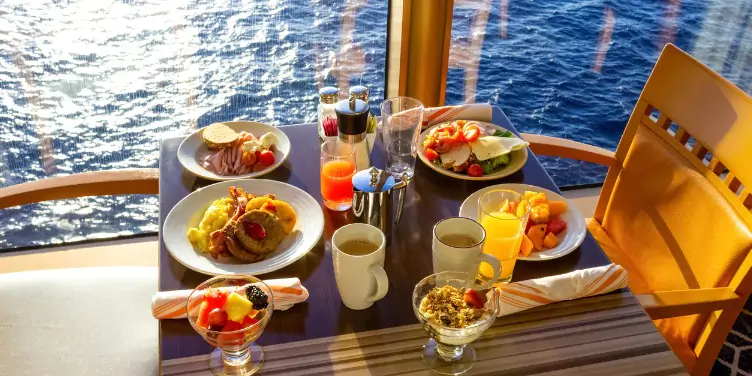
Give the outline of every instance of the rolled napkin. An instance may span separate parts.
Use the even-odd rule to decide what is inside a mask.
[[[427,108],[424,110],[422,128],[426,128],[432,125],[454,120],[473,120],[477,121],[490,122],[492,118],[492,108],[490,104],[486,103],[481,103],[477,104],[466,104],[451,106]]]
[[[495,286],[499,292],[500,306],[499,316],[504,316],[551,303],[604,294],[627,286],[627,273],[625,269],[615,263],[610,265],[574,271],[569,273],[524,281],[505,284]]]
[[[186,310],[186,304],[190,295],[193,290],[160,291],[152,297],[152,313],[154,318],[159,319],[179,319],[187,317]],[[295,304],[303,302],[308,298],[309,294],[298,278],[270,279],[263,282],[272,290],[273,296],[274,310],[285,310],[290,308]],[[191,311],[197,310],[202,300],[196,299],[191,307]]]

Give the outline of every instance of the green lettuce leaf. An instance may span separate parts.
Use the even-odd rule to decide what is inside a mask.
[[[490,174],[499,169],[509,164],[510,158],[510,154],[505,154],[497,157],[493,158],[480,162],[480,164],[484,171],[484,174]]]

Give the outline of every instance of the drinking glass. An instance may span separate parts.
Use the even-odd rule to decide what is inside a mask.
[[[325,142],[321,146],[321,166],[320,170],[321,190],[324,203],[327,208],[337,211],[343,211],[352,208],[353,189],[352,178],[356,171],[356,161],[353,146],[336,139]]]
[[[422,103],[415,99],[406,97],[395,97],[384,100],[381,105],[382,125],[382,133],[387,160],[387,168],[396,178],[400,178],[404,173],[410,179],[414,174],[415,165],[424,107]]]
[[[499,312],[498,292],[493,288],[486,290],[480,290],[481,286],[474,284],[476,274],[456,271],[448,271],[430,275],[419,282],[415,287],[412,298],[414,312],[431,338],[427,344],[423,346],[422,358],[425,364],[433,371],[441,374],[458,375],[466,372],[472,368],[476,361],[476,351],[469,345],[483,334],[493,323]],[[483,315],[477,321],[466,327],[462,328],[449,327],[429,321],[420,310],[423,298],[435,287],[442,287],[448,285],[464,290],[468,288],[474,288],[487,297],[483,309]]]
[[[250,275],[221,275],[210,279],[196,287],[189,296],[186,307],[189,323],[210,345],[217,347],[210,355],[209,362],[210,369],[217,375],[247,376],[255,373],[263,366],[264,356],[263,348],[254,342],[260,336],[271,317],[274,308],[272,291],[264,282]],[[260,288],[268,296],[268,306],[257,313],[255,317],[258,321],[251,325],[234,331],[210,330],[201,326],[196,323],[199,315],[199,307],[203,301],[205,293],[210,289],[218,289],[230,292],[236,291],[244,296],[246,287],[251,284]]]
[[[530,206],[520,193],[509,190],[493,190],[483,194],[479,199],[479,221],[486,231],[487,236],[483,251],[496,257],[501,262],[501,274],[497,282],[511,282],[514,266],[516,262],[525,228],[527,223],[530,210]],[[486,264],[481,264],[480,273],[484,278],[491,278],[493,271]],[[505,203],[515,208],[511,212],[503,210]]]

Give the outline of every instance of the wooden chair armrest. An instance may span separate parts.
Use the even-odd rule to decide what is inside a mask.
[[[14,185],[0,189],[0,209],[15,206],[44,201],[87,196],[93,196],[127,194],[159,194],[159,169],[123,169],[118,170],[89,172],[50,178]]]
[[[535,134],[528,134],[524,133],[520,136],[525,140],[530,143],[530,149],[536,154],[541,155],[561,157],[571,159],[580,160],[607,166],[610,166],[616,162],[615,154],[609,150],[578,142],[554,137]]]
[[[704,313],[727,308],[739,303],[741,299],[731,288],[725,287],[717,288],[697,289],[657,292],[646,294],[635,294],[636,298],[652,319],[659,319]]]

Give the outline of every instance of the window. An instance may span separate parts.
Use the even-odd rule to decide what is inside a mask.
[[[345,94],[350,83],[369,85],[375,104],[383,95],[387,13],[387,2],[375,1],[235,1],[119,1],[10,1],[0,4],[0,164],[0,188],[57,175],[99,170],[158,166],[159,140],[164,137],[178,136],[214,122],[249,119],[280,125],[315,121],[319,86],[336,85]],[[125,196],[64,200],[0,210],[0,249],[157,231],[158,198],[146,196]]]
[[[485,0],[481,1],[455,0],[445,103],[484,102],[498,104],[521,132],[545,134],[574,140],[614,150],[645,82],[665,43],[673,43],[702,61],[748,92],[752,92],[752,38],[749,34],[752,0],[730,2],[718,0],[612,1]],[[540,158],[558,186],[600,182],[605,178],[606,168],[574,161]]]

